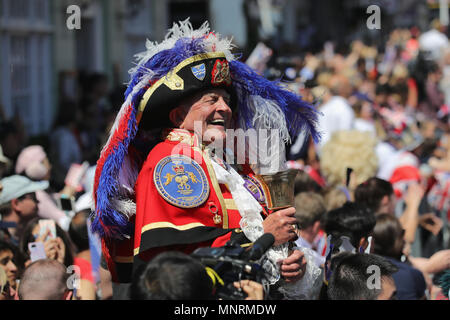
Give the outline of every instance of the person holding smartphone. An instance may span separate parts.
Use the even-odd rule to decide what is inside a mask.
[[[68,267],[74,264],[73,252],[73,245],[67,233],[56,224],[55,225],[56,234],[54,236],[49,229],[41,231],[41,219],[35,218],[28,223],[22,235],[21,234],[19,249],[26,261],[22,262],[25,267],[31,262],[31,253],[29,249],[29,243],[42,242],[44,245],[44,249],[46,258],[58,261]]]

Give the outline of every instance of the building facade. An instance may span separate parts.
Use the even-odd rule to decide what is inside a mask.
[[[20,115],[29,136],[44,134],[51,129],[59,101],[62,97],[72,99],[77,96],[77,77],[80,72],[93,73],[102,73],[108,76],[110,88],[128,81],[128,71],[133,65],[133,56],[137,53],[144,51],[146,40],[155,41],[162,41],[173,21],[185,20],[189,16],[196,28],[206,19],[210,20],[212,29],[219,30],[221,34],[233,36],[236,44],[245,45],[245,23],[241,8],[243,0],[222,1],[218,0],[113,0],[0,0],[0,98],[0,102],[5,120],[9,120],[16,114]],[[69,30],[67,23],[73,13],[66,10],[73,4],[80,8],[80,29]]]

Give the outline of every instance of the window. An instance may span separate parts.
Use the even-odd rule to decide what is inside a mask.
[[[19,20],[20,19],[26,19],[29,17],[30,13],[30,8],[29,3],[30,5],[32,1],[26,0],[8,0],[9,8],[9,13],[8,17],[11,19]]]
[[[124,13],[124,18],[126,21],[125,25],[126,41],[126,45],[124,69],[122,73],[124,78],[125,82],[129,82],[129,77],[128,70],[135,66],[134,62],[135,60],[133,56],[146,50],[145,45],[147,39],[151,39],[152,26],[151,21],[152,14],[151,9],[151,0],[127,0],[126,9]],[[134,9],[138,7],[138,10]]]
[[[31,72],[30,62],[30,38],[27,36],[10,36],[10,49],[9,53],[10,59],[10,63],[11,95],[12,114],[20,113],[25,124],[27,124],[26,128],[29,128],[31,111],[31,80],[30,76]]]
[[[2,61],[0,65],[0,102],[3,106],[6,118],[11,118],[16,112],[20,115],[29,135],[36,135],[46,132],[50,129],[52,117],[51,92],[51,36],[52,28],[50,20],[50,0],[0,0],[1,11],[0,22],[0,45],[2,49],[0,53]]]

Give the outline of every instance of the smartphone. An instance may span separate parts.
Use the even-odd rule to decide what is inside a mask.
[[[57,199],[58,205],[58,206],[62,211],[69,212],[74,211],[74,198],[72,197],[62,196]]]
[[[52,239],[56,239],[57,235],[56,234],[56,228],[55,221],[50,219],[42,219],[44,220],[39,220],[40,231],[39,232],[39,237],[40,237],[47,233],[48,230],[50,230],[50,234],[43,240],[44,242]]]
[[[28,244],[28,248],[30,252],[30,258],[32,262],[34,262],[40,260],[47,259],[46,253],[45,252],[44,243],[42,242],[33,242]]]

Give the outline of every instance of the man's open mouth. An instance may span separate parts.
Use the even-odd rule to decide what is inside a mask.
[[[225,120],[221,119],[215,119],[217,120],[213,120],[208,123],[211,125],[225,126]]]

